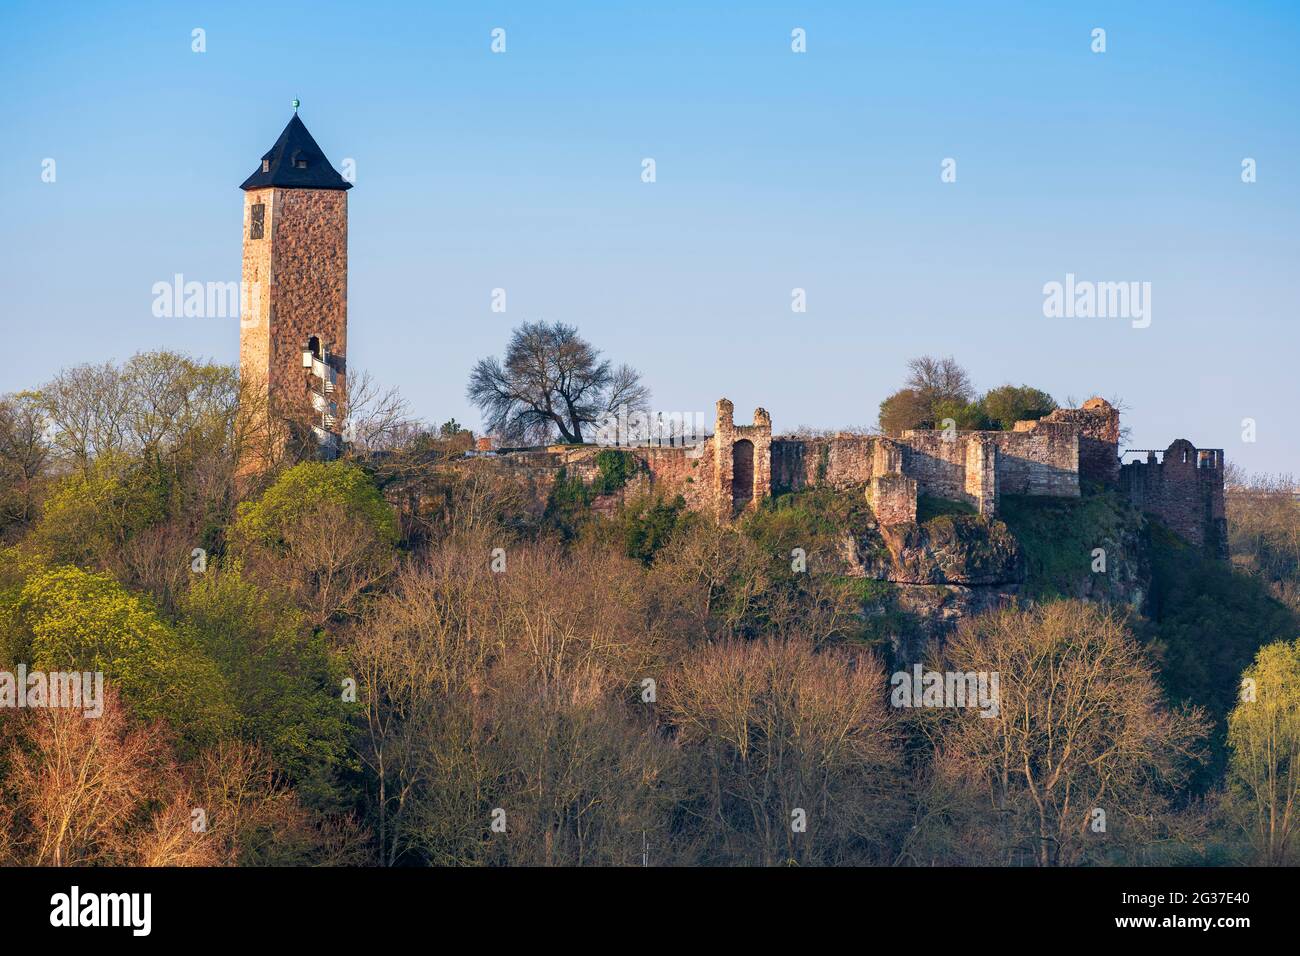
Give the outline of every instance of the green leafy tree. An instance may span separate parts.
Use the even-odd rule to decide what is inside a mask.
[[[597,453],[594,460],[599,472],[591,487],[594,494],[610,494],[624,487],[635,471],[636,461],[630,454],[616,450],[606,449]]]
[[[1237,810],[1258,851],[1260,861],[1267,865],[1283,865],[1295,859],[1297,829],[1300,824],[1300,642],[1276,642],[1260,649],[1253,664],[1244,671],[1239,702],[1228,718],[1228,743],[1230,750],[1228,782],[1230,804]]]
[[[8,640],[4,657],[13,662],[28,662],[31,668],[43,670],[103,671],[106,680],[118,686],[136,714],[146,719],[164,718],[192,744],[211,743],[233,727],[235,715],[227,685],[216,665],[193,641],[159,618],[145,600],[127,591],[109,576],[66,566],[31,574],[0,614]]]
[[[363,521],[371,530],[377,544],[395,544],[398,536],[395,515],[365,471],[352,463],[337,462],[302,462],[285,471],[258,501],[244,503],[239,508],[235,530],[244,542],[275,548],[286,545],[294,529],[316,517],[322,507],[336,506]]]
[[[978,412],[970,409],[974,395],[968,373],[951,357],[920,356],[908,362],[909,373],[904,388],[887,397],[881,404],[879,422],[881,429],[889,435],[908,429],[937,428],[945,418],[952,418],[959,428],[978,427]]]
[[[1161,659],[1161,677],[1172,698],[1204,706],[1216,723],[1210,762],[1195,782],[1201,790],[1220,777],[1225,765],[1224,729],[1227,715],[1237,702],[1236,681],[1262,645],[1294,636],[1300,621],[1290,609],[1271,597],[1265,584],[1257,577],[1237,572],[1224,562],[1209,558],[1152,519],[1147,525],[1147,549],[1152,564],[1151,624],[1144,628]]]
[[[557,474],[549,493],[542,519],[543,526],[558,533],[563,540],[571,540],[577,536],[583,525],[587,523],[591,516],[590,506],[593,492],[577,475],[570,477],[565,468],[561,468]]]
[[[622,513],[620,517],[626,554],[649,566],[658,550],[671,538],[679,525],[686,522],[684,498],[679,495],[668,501],[662,497],[645,498],[630,504]]]
[[[332,801],[337,772],[347,765],[348,714],[340,690],[343,675],[339,664],[331,658],[322,633],[306,628],[302,613],[283,599],[247,580],[238,570],[214,570],[197,577],[180,602],[181,631],[215,661],[231,691],[234,706],[238,709],[240,734],[267,754],[275,768],[294,784],[302,800],[317,807]]]
[[[367,473],[353,463],[337,462],[302,462],[283,473],[257,501],[241,504],[231,534],[236,556],[246,560],[247,570],[288,591],[308,614],[308,621],[317,627],[336,617],[353,614],[362,595],[392,569],[399,535],[396,514]]]
[[[153,473],[120,454],[105,453],[87,464],[86,468],[68,474],[53,487],[45,503],[42,515],[33,530],[29,542],[49,565],[74,564],[98,569],[109,568],[129,539],[164,519],[167,513],[167,488]]]
[[[904,388],[892,394],[881,402],[879,414],[879,426],[885,434],[896,435],[906,430],[932,426],[931,408],[915,390]]]
[[[930,417],[930,427],[941,429],[952,427],[959,430],[977,430],[987,428],[987,423],[978,405],[964,402],[958,399],[942,399],[933,405]]]
[[[1045,416],[1058,407],[1055,401],[1047,392],[1026,385],[1014,386],[1008,384],[988,391],[978,402],[979,412],[991,427],[1007,431],[1011,431],[1018,420],[1036,420]]]

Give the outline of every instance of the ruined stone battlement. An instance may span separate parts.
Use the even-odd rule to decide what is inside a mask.
[[[1223,489],[1224,454],[1222,449],[1199,449],[1184,439],[1177,439],[1163,452],[1146,450],[1146,460],[1123,464],[1119,470],[1119,484],[1132,502],[1144,512],[1156,515],[1169,527],[1189,542],[1202,547],[1219,557],[1227,557],[1227,531]]]
[[[1148,461],[1121,466],[1119,452],[1119,411],[1102,398],[1091,398],[1078,409],[1058,409],[1039,420],[1017,422],[1011,431],[911,430],[896,436],[849,434],[815,438],[773,437],[770,414],[756,408],[750,424],[736,425],[732,401],[718,400],[714,434],[690,447],[625,447],[643,465],[634,486],[682,496],[688,507],[727,522],[755,509],[770,495],[821,487],[862,490],[882,526],[915,522],[919,495],[967,503],[981,515],[996,516],[1002,494],[1079,498],[1083,479],[1123,490],[1136,507],[1156,515],[1188,541],[1220,554],[1225,539],[1222,450],[1199,450],[1181,438],[1163,453],[1163,464],[1150,455]],[[516,453],[518,464],[531,454],[535,468],[555,467],[562,462],[572,476],[594,477],[595,446],[581,446],[564,451]]]
[[[840,488],[864,487],[882,524],[915,519],[915,497],[921,494],[968,503],[980,514],[995,515],[1001,493],[1077,497],[1080,492],[1080,476],[1114,484],[1118,476],[1118,412],[1103,399],[1092,399],[1080,409],[1060,409],[1037,421],[1019,422],[1013,431],[908,430],[897,436],[857,435],[826,438],[772,438],[768,435],[747,436],[757,444],[768,443],[771,449],[769,488],[777,493],[821,486]],[[737,482],[736,475],[748,472],[733,470],[728,478],[715,480],[715,513],[721,518],[740,513],[759,496]],[[749,449],[734,446],[739,434],[729,430],[731,403],[719,402],[719,424],[709,452],[725,464],[729,456],[748,462]]]

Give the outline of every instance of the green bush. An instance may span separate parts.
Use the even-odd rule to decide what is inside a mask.
[[[350,517],[359,518],[379,544],[393,545],[398,541],[398,528],[395,513],[367,473],[355,465],[341,461],[328,462],[304,462],[284,471],[258,501],[242,503],[239,507],[234,529],[237,541],[256,544],[274,551],[282,548],[288,529],[311,519],[324,507],[337,507]]]
[[[1092,553],[1095,548],[1113,546],[1127,531],[1135,533],[1141,525],[1141,517],[1111,489],[1088,488],[1080,498],[1013,495],[1001,495],[998,516],[1011,530],[1025,555],[1027,575],[1024,592],[1029,597],[1043,599],[1076,597],[1080,582],[1091,574]]]
[[[543,528],[558,533],[563,540],[569,541],[575,538],[590,516],[590,506],[593,496],[589,487],[577,476],[570,477],[565,468],[561,468],[557,474],[550,490],[542,519]]]
[[[630,556],[646,565],[651,564],[656,553],[689,518],[684,498],[680,494],[670,501],[657,497],[642,499],[625,508],[620,517],[625,552]]]
[[[591,489],[595,495],[610,494],[624,487],[635,471],[636,461],[630,453],[616,450],[606,449],[597,453],[594,460],[599,473],[593,481]]]
[[[1025,385],[1019,386],[1006,385],[990,390],[976,402],[986,427],[1008,431],[1012,431],[1017,421],[1040,419],[1058,407],[1055,401],[1047,392]]]
[[[320,806],[331,801],[333,776],[347,761],[348,716],[340,695],[342,669],[326,648],[324,632],[305,627],[302,614],[288,602],[248,581],[235,569],[198,575],[181,601],[179,630],[217,664],[231,692],[242,737],[259,745],[309,804]]]
[[[1210,558],[1152,518],[1147,525],[1147,547],[1152,559],[1153,587],[1149,609],[1150,622],[1137,632],[1152,644],[1160,662],[1163,681],[1173,701],[1196,703],[1206,708],[1215,722],[1211,759],[1199,779],[1204,784],[1217,777],[1225,764],[1224,731],[1227,714],[1237,702],[1239,678],[1262,646],[1276,641],[1293,639],[1300,628],[1300,618],[1269,594],[1266,584],[1256,577],[1238,572],[1225,562]]]

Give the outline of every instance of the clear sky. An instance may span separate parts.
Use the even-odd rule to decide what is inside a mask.
[[[201,282],[239,279],[242,183],[281,131],[298,96],[302,118],[334,165],[354,159],[357,185],[350,193],[349,363],[402,390],[422,418],[479,424],[463,393],[472,362],[502,349],[512,325],[535,319],[570,321],[609,356],[641,368],[660,411],[710,411],[717,397],[731,397],[742,420],[762,404],[779,430],[869,424],[915,354],[953,354],[983,387],[1022,381],[1066,397],[1123,396],[1135,447],[1162,447],[1182,436],[1257,471],[1300,471],[1295,294],[1300,241],[1300,4],[1288,3],[506,3],[5,3],[0,8],[0,307],[5,335],[0,392],[37,385],[62,366],[165,347],[233,363],[237,357],[237,320],[153,317],[151,286],[178,273]],[[1045,318],[1043,286],[1070,273],[1082,280],[1151,282],[1151,326],[1140,330],[1122,318]],[[491,312],[491,291],[507,289],[507,313]],[[506,30],[506,53],[490,52],[492,29]],[[807,53],[791,52],[792,29],[806,30]],[[1257,161],[1257,183],[1242,183],[1242,159]],[[957,182],[940,182],[943,159],[956,159]],[[791,312],[793,288],[806,289],[807,312]],[[1241,420],[1257,420],[1257,442],[1243,443]],[[206,53],[191,52],[193,29],[206,31]],[[1091,52],[1095,27],[1106,29],[1106,52]],[[657,182],[641,182],[645,157],[655,159]],[[56,182],[42,182],[44,159],[56,160]]]

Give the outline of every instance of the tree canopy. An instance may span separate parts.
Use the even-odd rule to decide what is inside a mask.
[[[481,359],[472,370],[466,395],[480,409],[486,430],[510,441],[548,441],[557,434],[564,443],[582,443],[586,426],[595,425],[604,413],[617,413],[622,406],[629,412],[645,409],[650,391],[641,383],[639,373],[626,364],[615,367],[572,327],[561,323],[525,323],[513,331],[503,361],[493,357]]]
[[[950,420],[955,428],[963,430],[1012,430],[1017,421],[1040,419],[1058,406],[1047,392],[1027,385],[1015,386],[1008,384],[991,389],[977,397],[968,372],[951,357],[920,356],[909,361],[907,378],[903,387],[885,398],[880,404],[879,427],[887,434],[897,434],[905,430],[942,428],[945,421]]]

